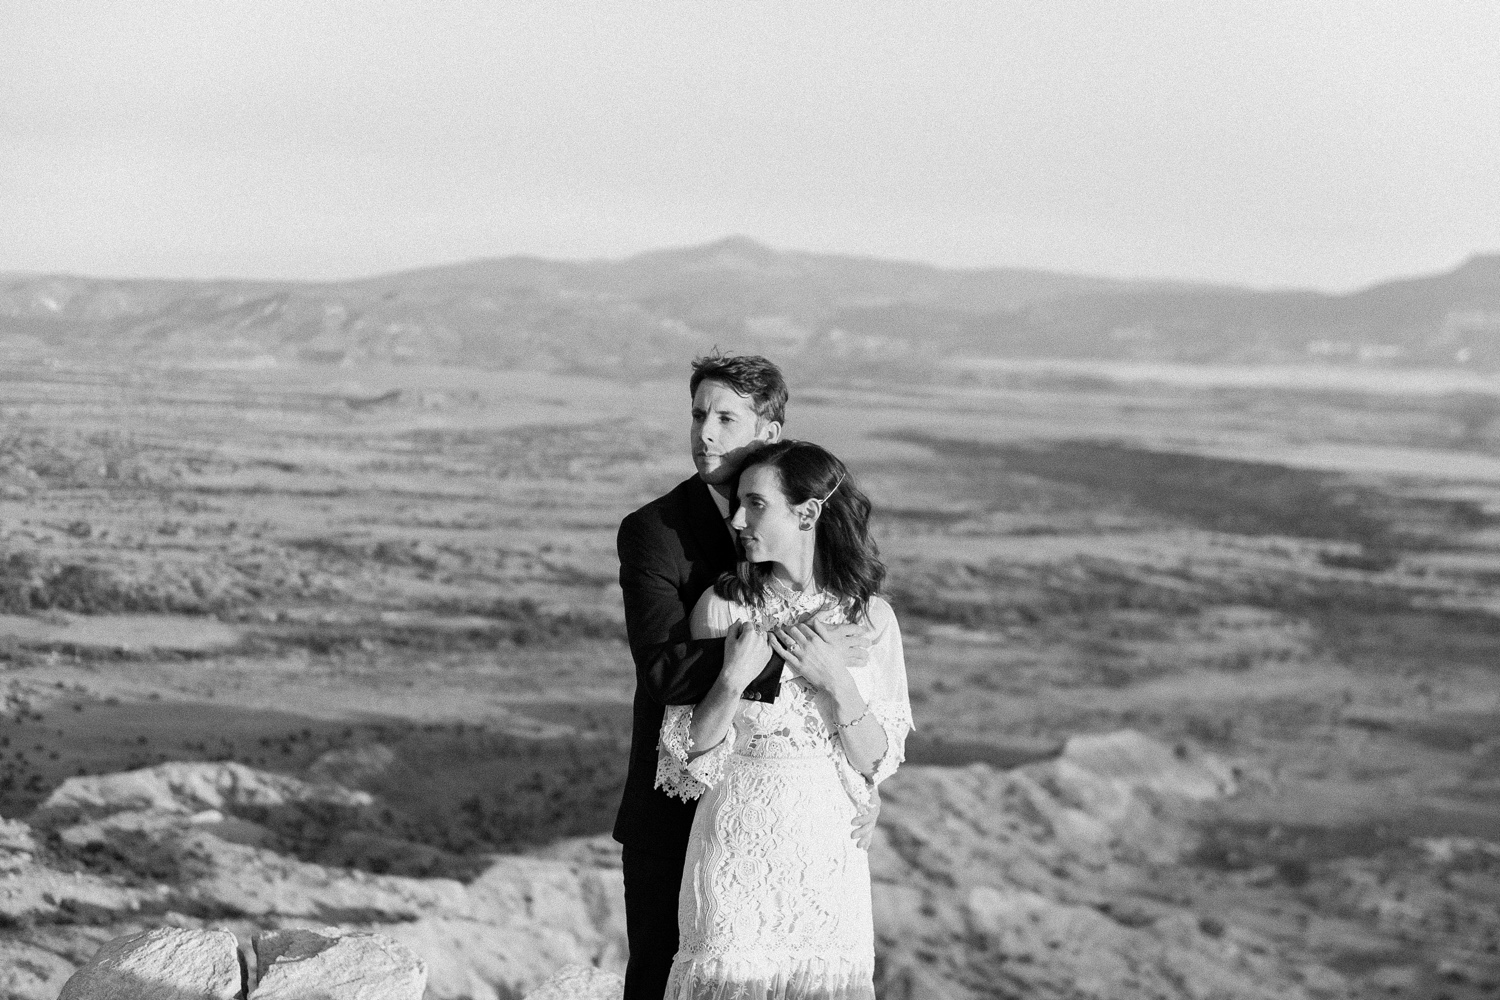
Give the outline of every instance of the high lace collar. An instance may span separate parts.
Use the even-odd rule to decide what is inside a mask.
[[[773,576],[768,579],[768,592],[786,606],[801,607],[809,607],[828,603],[831,595],[815,585],[805,590],[796,590]]]
[[[815,587],[805,591],[794,590],[773,577],[768,582],[762,613],[769,619],[780,619],[787,615],[800,618],[810,614],[817,615],[836,610],[842,604],[831,592]]]
[[[767,577],[769,585],[778,595],[788,598],[795,598],[810,594],[822,594],[821,589],[817,587],[815,583],[810,588],[799,590],[792,587],[773,574]]]

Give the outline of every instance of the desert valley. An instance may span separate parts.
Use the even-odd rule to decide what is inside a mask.
[[[1482,367],[1429,364],[1443,352],[1480,360],[1493,339],[1483,307],[1447,307],[1423,328],[1411,286],[1380,293],[1406,325],[1361,335],[1339,302],[1317,300],[1306,323],[1337,328],[1309,342],[1289,295],[1271,304],[1216,290],[1059,287],[1034,276],[1009,291],[829,264],[811,281],[837,308],[793,282],[807,263],[730,242],[674,264],[675,283],[601,268],[580,279],[529,263],[485,304],[466,291],[434,322],[436,279],[382,279],[356,289],[133,289],[69,279],[6,279],[0,345],[0,998],[48,1000],[103,941],[143,926],[367,926],[406,943],[429,963],[432,1000],[511,1000],[570,962],[620,969],[624,950],[617,847],[607,836],[623,774],[633,679],[616,580],[615,529],[623,515],[686,477],[687,359],[717,344],[782,359],[793,391],[787,432],[823,443],[848,461],[869,493],[907,651],[917,729],[887,793],[873,858],[882,997],[889,998],[1500,997],[1500,395]],[[1367,366],[1303,344],[1397,345],[1422,367]],[[1215,295],[1230,303],[1216,338],[1195,336]],[[481,353],[485,315],[514,335]],[[1492,298],[1490,258],[1462,278]],[[972,349],[1012,332],[1014,352]]]

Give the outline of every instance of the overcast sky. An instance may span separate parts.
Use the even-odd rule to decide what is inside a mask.
[[[777,247],[894,257],[965,266],[1031,266],[1082,272],[1345,289],[1398,275],[1447,270],[1473,252],[1500,249],[1500,4],[1331,0],[1204,0],[1200,2],[750,2],[743,0],[580,2],[96,2],[13,0],[3,6],[4,59],[0,59],[0,269],[129,276],[338,278],[498,254],[603,257],[745,233]]]

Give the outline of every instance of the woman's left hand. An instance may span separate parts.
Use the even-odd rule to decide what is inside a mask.
[[[869,638],[862,629],[840,629],[815,621],[800,623],[773,631],[770,636],[771,646],[817,690],[832,691],[851,679],[847,665],[852,658],[864,656],[869,645]],[[844,630],[854,633],[846,636]]]

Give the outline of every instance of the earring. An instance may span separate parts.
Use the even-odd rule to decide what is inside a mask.
[[[812,530],[814,523],[811,519],[804,518],[800,522],[800,529],[805,531]]]

